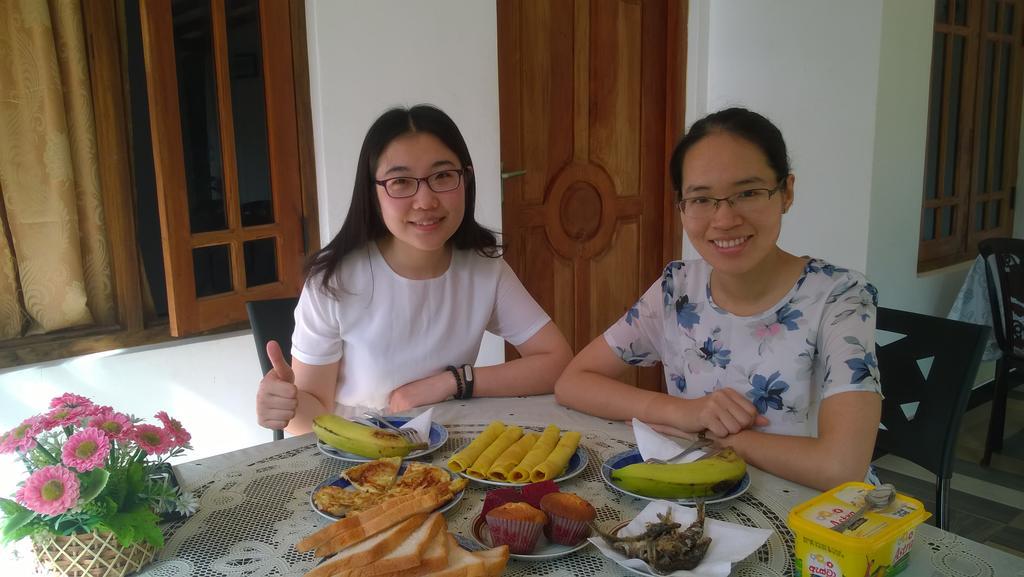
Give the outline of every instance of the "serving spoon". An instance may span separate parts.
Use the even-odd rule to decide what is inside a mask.
[[[896,492],[894,485],[887,483],[878,486],[865,494],[864,503],[853,515],[844,521],[832,527],[832,530],[842,533],[865,514],[869,509],[873,511],[883,509],[887,507],[895,500]]]

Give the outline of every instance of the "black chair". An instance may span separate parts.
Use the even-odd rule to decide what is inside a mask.
[[[962,417],[965,411],[987,339],[989,327],[893,309],[879,308],[876,325],[878,330],[905,336],[876,349],[883,393],[881,424],[876,443],[876,454],[890,453],[918,464],[936,475],[935,526],[948,529],[948,492],[953,471],[954,451]],[[919,360],[932,363],[928,371],[923,371]]]
[[[273,340],[279,342],[286,361],[291,362],[291,341],[294,328],[294,310],[298,302],[298,297],[282,298],[247,302],[246,307],[252,329],[261,368],[264,375],[273,368],[272,364],[266,352],[266,345],[268,341]],[[283,431],[276,428],[273,432],[273,440],[279,440],[283,438]]]
[[[992,452],[1002,450],[1008,395],[1010,388],[1024,382],[1024,263],[1024,239],[994,238],[979,242],[979,252],[984,260],[989,299],[992,310],[993,327],[996,341],[1002,354],[997,362],[993,390],[992,407],[982,464],[986,466],[990,464]]]

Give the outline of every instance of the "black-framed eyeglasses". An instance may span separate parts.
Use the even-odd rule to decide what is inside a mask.
[[[679,208],[687,217],[695,219],[704,219],[713,217],[721,202],[726,202],[738,213],[742,215],[751,215],[760,212],[768,207],[770,198],[776,193],[783,189],[786,179],[782,177],[775,188],[770,189],[764,188],[754,188],[741,191],[729,196],[720,198],[703,196],[684,198],[678,203]]]
[[[382,186],[391,198],[404,198],[414,196],[418,191],[420,182],[426,182],[427,186],[435,193],[447,192],[455,189],[460,185],[465,169],[445,169],[428,175],[424,177],[402,176],[379,180],[375,180],[376,184]]]

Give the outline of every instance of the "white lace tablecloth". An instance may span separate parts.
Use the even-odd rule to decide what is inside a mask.
[[[200,510],[190,519],[166,527],[167,546],[140,575],[166,577],[242,576],[249,577],[302,575],[317,562],[311,554],[297,554],[292,545],[328,522],[309,508],[310,490],[350,465],[319,453],[310,434],[185,464],[175,468],[181,484],[199,495]],[[538,428],[550,423],[580,432],[590,461],[582,474],[561,484],[562,490],[580,494],[597,508],[599,525],[608,526],[632,517],[648,503],[607,488],[599,474],[602,461],[634,446],[630,427],[588,416],[556,406],[553,398],[548,396],[518,399],[480,399],[446,402],[435,407],[435,420],[447,426],[450,435],[446,444],[429,457],[438,465],[495,419]],[[784,522],[789,508],[816,495],[815,491],[751,469],[751,490],[732,501],[709,506],[710,517],[774,530],[768,542],[746,560],[734,566],[733,576],[792,576],[792,535]],[[920,528],[906,575],[989,576],[1024,576],[1024,560],[928,526]],[[601,556],[592,546],[565,557],[539,562],[510,561],[505,576],[541,575],[560,576],[628,575],[626,571]],[[468,536],[489,486],[471,483],[463,499],[446,514],[451,531]]]

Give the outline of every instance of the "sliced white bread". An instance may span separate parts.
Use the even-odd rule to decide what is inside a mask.
[[[486,550],[471,553],[484,563],[485,572],[487,577],[497,577],[501,575],[505,568],[509,559],[509,549],[506,544]]]
[[[318,544],[315,552],[317,556],[327,556],[340,551],[355,544],[415,515],[428,513],[434,510],[451,498],[451,494],[443,487],[437,487],[421,493],[417,493],[417,497],[409,501],[401,502],[386,510],[379,512],[372,516],[360,514],[358,524],[348,530],[336,535],[325,542]]]
[[[356,514],[347,516],[335,522],[300,540],[295,547],[298,552],[307,552],[341,534],[349,531],[361,525],[368,519],[381,515],[403,503],[410,502],[420,497],[418,493],[409,494],[391,498],[376,506]]]
[[[427,574],[432,577],[486,577],[485,566],[483,561],[471,553],[461,548],[457,542],[451,534],[447,532],[448,548],[448,562],[447,567],[438,571]]]
[[[398,547],[415,531],[423,524],[428,515],[422,513],[411,517],[352,546],[347,548],[305,575],[308,577],[326,577],[357,568],[363,567],[379,559]]]
[[[421,577],[446,568],[448,563],[448,551],[447,532],[444,530],[437,532],[432,539],[428,547],[423,553],[417,566],[403,570],[385,574],[376,575],[375,577]]]
[[[353,572],[368,577],[397,572],[416,567],[421,564],[421,558],[437,534],[445,534],[447,527],[443,514],[436,512],[429,516],[423,524],[415,531],[399,546],[383,557],[372,563]]]

